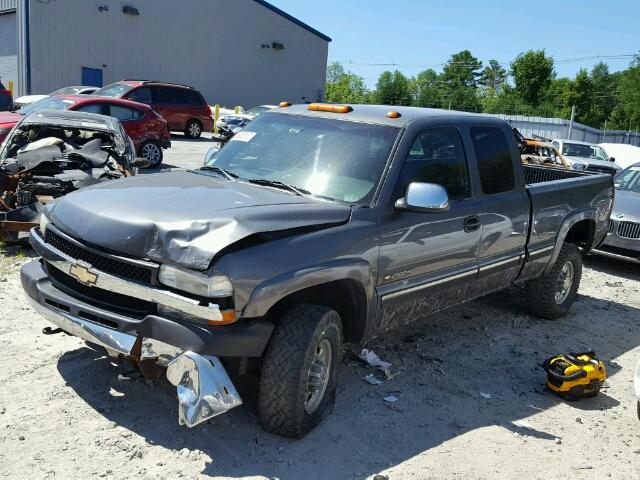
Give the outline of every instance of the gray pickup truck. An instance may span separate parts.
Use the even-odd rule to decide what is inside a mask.
[[[574,301],[581,277],[582,258],[605,237],[614,191],[612,176],[522,165],[514,134],[505,121],[471,114],[418,108],[320,104],[283,106],[261,116],[210,157],[202,169],[141,176],[88,188],[70,194],[48,206],[40,226],[30,232],[31,243],[42,258],[25,265],[21,272],[23,287],[37,309],[61,330],[104,348],[111,356],[133,360],[145,376],[164,375],[177,387],[180,423],[192,426],[243,403],[227,372],[259,374],[259,412],[265,429],[287,437],[301,437],[321,421],[333,406],[344,343],[363,344],[393,327],[522,282],[531,313],[550,320],[564,316]]]

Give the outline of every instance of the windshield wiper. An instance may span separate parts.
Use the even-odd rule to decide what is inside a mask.
[[[303,189],[287,183],[275,180],[263,179],[248,179],[247,181],[254,184],[268,186],[290,191],[294,193],[299,196],[304,196],[312,194],[310,191]]]
[[[235,174],[217,166],[213,165],[206,165],[202,167],[202,170],[213,171],[217,173],[219,173],[226,177],[229,180],[233,180],[239,177]]]

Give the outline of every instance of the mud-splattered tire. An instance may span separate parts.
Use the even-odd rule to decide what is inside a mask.
[[[582,256],[579,248],[575,244],[564,243],[554,265],[546,274],[537,279],[526,282],[525,289],[525,295],[527,308],[532,314],[545,319],[554,320],[565,316],[568,312],[576,298],[581,278],[582,268]]]
[[[342,326],[340,316],[335,310],[322,306],[307,304],[300,304],[287,311],[277,326],[264,355],[259,390],[259,411],[262,424],[265,429],[278,435],[291,438],[301,438],[321,422],[331,411],[335,403],[337,380],[337,373],[342,357]]]

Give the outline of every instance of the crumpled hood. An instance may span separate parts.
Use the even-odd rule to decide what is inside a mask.
[[[640,193],[624,190],[616,189],[614,203],[611,215],[611,218],[615,220],[622,221],[640,222]]]
[[[108,182],[68,194],[47,207],[47,214],[54,225],[72,237],[125,255],[146,258],[196,269],[206,269],[217,252],[235,242],[255,233],[272,232],[301,227],[347,222],[352,209],[347,206],[317,201],[274,189],[183,171],[146,175]]]

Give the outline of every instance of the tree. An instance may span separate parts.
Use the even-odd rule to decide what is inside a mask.
[[[450,107],[454,109],[461,110],[479,111],[481,106],[478,98],[477,91],[478,81],[481,75],[482,62],[473,56],[469,50],[464,50],[452,55],[443,68],[443,72],[441,76],[443,93],[441,103],[442,107],[446,108]]]
[[[536,107],[539,103],[544,93],[550,86],[553,76],[553,59],[545,54],[544,50],[535,51],[531,50],[523,54],[518,55],[515,60],[511,63],[511,76],[513,77],[516,91],[526,103]]]
[[[628,130],[637,128],[640,124],[640,66],[636,67],[632,66],[626,70],[616,75],[616,82],[618,87],[617,100],[616,104],[611,113],[611,122],[607,128]]]
[[[327,67],[326,101],[340,103],[367,103],[369,93],[363,78],[350,72],[346,72],[340,63],[334,62]]]
[[[411,105],[411,87],[409,79],[397,70],[393,72],[386,71],[381,74],[377,82],[374,95],[376,103],[390,105],[400,105],[402,106]]]
[[[493,59],[489,61],[489,65],[485,67],[481,74],[480,83],[489,91],[498,92],[507,79],[507,73],[497,60]]]
[[[421,72],[412,80],[413,100],[412,104],[415,106],[424,107],[437,107],[441,106],[440,78],[437,72],[432,69],[428,69]]]
[[[598,62],[592,69],[590,75],[593,88],[593,92],[590,115],[591,125],[600,128],[604,126],[604,122],[610,117],[612,110],[617,99],[616,86],[616,82],[609,72],[608,66],[602,62]]]
[[[592,124],[591,118],[593,93],[593,85],[586,70],[587,69],[580,69],[571,85],[569,90],[568,103],[572,106],[576,106],[576,120],[581,123]]]

